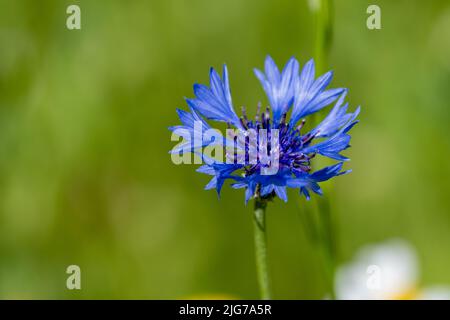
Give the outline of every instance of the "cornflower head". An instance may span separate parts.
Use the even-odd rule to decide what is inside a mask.
[[[254,197],[265,199],[277,196],[287,202],[287,188],[295,188],[309,200],[311,191],[317,194],[322,194],[319,183],[350,172],[350,170],[342,170],[343,162],[349,160],[340,153],[349,147],[351,137],[348,132],[358,122],[359,106],[353,113],[347,112],[348,104],[344,102],[348,90],[343,88],[327,89],[332,79],[332,70],[315,79],[315,69],[313,60],[308,61],[301,70],[298,61],[292,57],[280,72],[272,58],[267,56],[263,72],[257,69],[254,70],[268,98],[269,106],[262,111],[259,103],[254,119],[249,119],[243,106],[240,118],[236,113],[233,106],[226,64],[223,66],[222,77],[211,67],[210,72],[210,85],[194,84],[195,99],[185,99],[191,111],[177,110],[182,125],[170,127],[173,132],[183,137],[184,141],[175,147],[171,152],[178,154],[189,152],[196,154],[206,162],[196,171],[213,176],[204,189],[216,189],[219,196],[225,180],[232,180],[231,186],[236,189],[245,189],[245,203]],[[308,116],[323,109],[334,103],[328,114],[317,126],[308,131],[304,128]],[[212,128],[204,119],[226,123],[233,130],[222,137],[208,135]],[[314,171],[311,164],[317,155],[337,160],[336,164]],[[207,146],[225,150],[226,161],[206,155],[200,151]],[[209,139],[196,141],[195,137],[202,137],[206,135]]]

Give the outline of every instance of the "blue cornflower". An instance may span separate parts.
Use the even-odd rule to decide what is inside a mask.
[[[191,111],[178,110],[178,115],[183,125],[171,127],[170,130],[183,129],[181,135],[185,141],[170,152],[175,153],[192,152],[202,157],[208,163],[202,166],[196,171],[213,176],[205,189],[216,189],[219,195],[225,180],[234,181],[231,185],[234,189],[245,188],[245,201],[247,202],[253,197],[271,198],[275,195],[287,202],[287,187],[296,188],[309,200],[310,191],[322,195],[319,183],[350,172],[350,170],[342,171],[343,161],[349,160],[340,153],[349,147],[350,138],[349,131],[356,123],[360,108],[352,113],[347,112],[348,105],[345,101],[347,88],[327,89],[334,73],[329,72],[316,79],[313,59],[308,61],[301,70],[297,60],[291,57],[281,72],[269,55],[265,61],[264,72],[255,68],[255,74],[261,83],[271,106],[262,112],[259,104],[254,120],[248,119],[243,107],[242,117],[238,117],[233,107],[226,64],[223,67],[222,78],[212,67],[210,73],[210,87],[195,83],[194,88],[195,99],[186,99]],[[274,135],[276,129],[278,134],[278,143],[276,148],[269,143],[267,150],[269,155],[277,150],[278,170],[273,174],[262,174],[260,170],[270,167],[271,163],[263,162],[258,158],[254,163],[245,155],[243,162],[237,163],[235,157],[232,162],[207,159],[197,149],[207,146],[212,142],[203,142],[195,147],[192,136],[202,134],[211,127],[204,119],[224,122],[240,131],[265,129],[269,138]],[[304,132],[305,117],[321,110],[332,103],[336,103],[328,114],[314,129]],[[251,147],[248,141],[228,137],[221,139],[215,139],[212,143],[224,147],[230,139],[235,146],[234,157],[241,152],[247,152]],[[311,161],[317,154],[340,161],[335,164],[313,172],[311,166]],[[200,123],[200,127],[194,125],[196,121]]]

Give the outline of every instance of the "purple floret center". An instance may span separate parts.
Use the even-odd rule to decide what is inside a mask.
[[[316,153],[303,153],[302,149],[310,145],[310,144],[318,133],[312,134],[308,133],[302,134],[302,129],[306,122],[304,118],[299,125],[295,127],[286,121],[287,113],[282,114],[280,123],[274,127],[271,123],[270,107],[267,107],[265,111],[261,113],[261,104],[258,104],[257,112],[254,120],[248,119],[246,112],[245,107],[242,107],[242,115],[240,119],[242,126],[245,130],[254,128],[257,132],[260,129],[267,129],[267,152],[269,157],[271,150],[271,131],[275,129],[279,130],[279,144],[280,148],[279,157],[279,166],[280,170],[287,169],[291,170],[294,174],[307,173],[311,171],[311,159],[315,157]],[[255,164],[249,164],[249,142],[247,139],[245,142],[246,155],[245,176],[249,176],[260,171],[262,165],[259,161]]]

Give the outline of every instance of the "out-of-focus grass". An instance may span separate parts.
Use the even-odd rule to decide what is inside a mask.
[[[198,294],[221,293],[244,298],[257,298],[252,239],[251,206],[245,207],[242,192],[225,188],[219,201],[213,191],[201,191],[209,178],[196,173],[193,166],[173,166],[167,153],[173,145],[167,127],[178,122],[174,108],[184,106],[183,96],[192,96],[192,83],[207,82],[208,67],[228,63],[235,107],[246,105],[251,111],[265,97],[251,69],[262,66],[265,55],[270,53],[280,65],[294,54],[303,63],[313,55],[314,24],[305,1],[229,1],[225,2],[191,1],[24,1],[0,0],[0,298],[175,298]],[[348,260],[359,245],[397,235],[410,240],[419,250],[425,283],[449,283],[450,207],[447,184],[450,178],[448,112],[450,69],[450,7],[447,1],[377,1],[382,10],[382,30],[372,32],[365,27],[367,1],[336,1],[334,40],[329,62],[335,72],[334,86],[348,86],[351,109],[362,104],[361,124],[354,129],[349,165],[354,173],[336,180],[331,204],[339,226],[339,261]],[[270,258],[276,298],[323,298],[325,287],[318,254],[309,243],[300,224],[298,195],[292,191],[288,205],[277,202],[269,207],[268,225]],[[65,28],[66,6],[78,2],[82,12],[82,31],[70,31]],[[76,293],[65,289],[67,265],[78,264],[82,272],[82,290]]]

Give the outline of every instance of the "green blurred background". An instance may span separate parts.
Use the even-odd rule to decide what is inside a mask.
[[[195,166],[175,166],[167,152],[173,147],[167,127],[178,122],[175,107],[185,108],[184,96],[192,97],[192,83],[208,81],[208,67],[228,63],[234,104],[252,110],[259,100],[267,101],[251,69],[262,66],[267,53],[282,65],[293,54],[303,64],[314,55],[314,20],[306,1],[269,0],[191,1],[48,1],[0,0],[0,298],[136,298],[169,299],[201,294],[227,294],[242,298],[258,298],[254,261],[251,206],[244,206],[243,192],[225,187],[220,201],[214,191],[202,191],[209,178],[195,172]],[[381,1],[341,0],[334,3],[334,39],[328,63],[335,72],[333,87],[348,87],[351,110],[362,105],[361,123],[353,129],[352,148],[347,151],[353,173],[333,181],[332,212],[337,224],[338,261],[346,262],[361,245],[394,237],[406,238],[417,248],[421,262],[421,284],[450,284],[449,110],[450,90],[450,1]],[[323,298],[327,289],[316,248],[309,242],[299,216],[305,201],[292,191],[288,204],[277,201],[268,207],[269,251],[275,298]],[[66,267],[72,263],[81,266],[82,290],[66,290]],[[366,29],[367,5],[378,4],[382,11],[382,29],[373,31]],[[66,7],[71,4],[80,5],[82,29],[70,31],[66,29]]]

